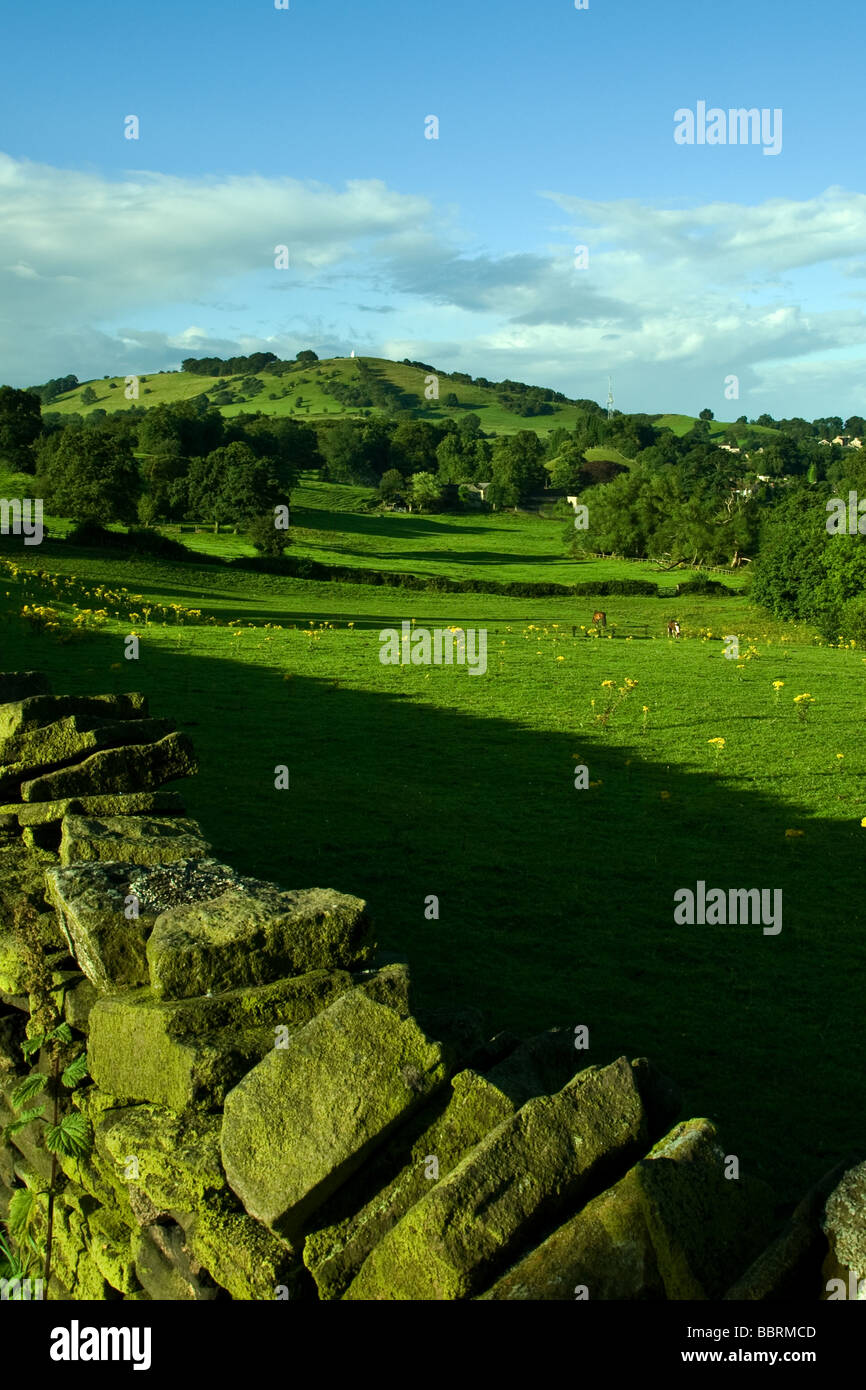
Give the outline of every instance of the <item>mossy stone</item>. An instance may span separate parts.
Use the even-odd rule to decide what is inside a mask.
[[[94,753],[76,765],[50,772],[21,784],[21,797],[26,802],[42,802],[77,796],[150,790],[176,778],[189,776],[198,770],[190,741],[185,734],[173,732],[153,743],[106,749]]]
[[[88,1030],[90,1011],[100,994],[90,980],[84,978],[64,991],[63,1007],[64,1019],[70,1027],[86,1034]]]
[[[603,1069],[587,1068],[554,1095],[533,1098],[481,1140],[461,1162],[398,1222],[372,1251],[345,1295],[348,1300],[465,1299],[481,1291],[507,1261],[509,1252],[528,1241],[570,1203],[576,1203],[586,1189],[617,1174],[645,1147],[647,1135],[645,1113],[631,1066],[623,1057]]]
[[[290,1038],[287,1049],[274,1049],[226,1096],[221,1141],[223,1163],[230,1184],[250,1214],[291,1239],[306,1219],[422,1101],[445,1082],[447,1070],[442,1048],[423,1034],[415,1022],[355,989],[344,995]]]
[[[488,1079],[470,1070],[465,1070],[452,1077],[449,1103],[408,1143],[402,1128],[385,1148],[357,1175],[359,1184],[373,1165],[388,1175],[350,1215],[309,1231],[302,1254],[324,1300],[341,1298],[369,1254],[390,1228],[464,1157],[469,1150],[516,1109],[513,1100]]]
[[[835,1261],[847,1282],[852,1273],[858,1281],[866,1280],[866,1160],[848,1170],[827,1199],[821,1228],[829,1240],[831,1261]]]
[[[147,701],[144,695],[137,693],[116,695],[78,696],[56,696],[48,694],[29,695],[17,700],[0,704],[0,761],[3,761],[3,751],[8,740],[72,715],[90,716],[96,719],[110,719],[127,720],[147,717]]]
[[[717,1298],[728,1285],[733,1273],[744,1266],[762,1246],[772,1225],[773,1200],[768,1188],[748,1178],[726,1179],[724,1154],[716,1142],[716,1130],[709,1120],[697,1119],[680,1123],[616,1184],[593,1200],[516,1265],[482,1297],[491,1300],[574,1300],[576,1287],[584,1286],[591,1300],[672,1300]]]
[[[147,942],[147,957],[153,990],[162,998],[180,998],[265,982],[313,970],[336,969],[359,970],[371,960],[373,948],[363,901],[324,888],[287,893],[265,884],[257,894],[234,888],[209,901],[185,904],[169,909],[158,918]]]
[[[100,998],[89,1017],[88,1054],[91,1074],[98,1085],[119,1098],[151,1102],[179,1112],[190,1106],[215,1109],[240,1078],[276,1045],[276,1027],[298,1028],[352,983],[346,973],[322,971],[216,996],[164,1001],[145,989]]]
[[[14,930],[0,932],[0,991],[13,996],[28,993],[31,970],[27,952],[22,941]]]
[[[97,989],[104,992],[144,985],[148,980],[146,956],[146,934],[154,919],[143,915],[127,917],[127,906],[129,870],[121,864],[99,865],[94,864],[50,869],[45,873],[46,894],[56,911],[72,952],[87,977]]]
[[[186,1229],[187,1240],[194,1256],[207,1270],[216,1283],[228,1291],[233,1299],[244,1301],[273,1301],[277,1286],[286,1286],[290,1296],[299,1288],[300,1261],[296,1251],[264,1228],[261,1224],[242,1212],[222,1211],[202,1206]]]
[[[135,1266],[134,1237],[124,1223],[107,1208],[101,1207],[89,1217],[88,1226],[89,1231],[88,1250],[94,1264],[108,1284],[120,1293],[129,1293],[139,1287]]]
[[[41,773],[49,773],[81,760],[99,749],[116,748],[128,745],[153,743],[174,731],[170,721],[162,719],[148,719],[105,721],[73,714],[48,725],[25,731],[5,741],[0,756],[0,799],[12,794],[22,783],[33,779]]]
[[[65,866],[96,860],[150,866],[207,856],[211,846],[204,840],[199,823],[192,819],[123,815],[98,818],[73,815],[63,818],[60,848],[60,863]]]
[[[225,1193],[227,1185],[220,1158],[220,1117],[202,1114],[179,1117],[171,1111],[153,1105],[137,1105],[126,1108],[108,1111],[95,1128],[96,1148],[105,1165],[111,1169],[115,1181],[123,1182],[130,1191],[140,1189],[159,1212],[190,1212],[211,1205]]]
[[[183,816],[185,812],[184,802],[177,792],[160,789],[152,792],[124,793],[65,798],[57,801],[20,803],[0,807],[0,813],[14,813],[20,827],[34,827],[61,822],[66,815],[107,816],[138,815],[168,815]]]
[[[154,1301],[212,1301],[217,1295],[218,1291],[211,1281],[199,1279],[197,1270],[191,1268],[180,1241],[168,1240],[168,1234],[153,1226],[146,1232],[140,1232],[135,1242],[135,1270],[140,1283]]]

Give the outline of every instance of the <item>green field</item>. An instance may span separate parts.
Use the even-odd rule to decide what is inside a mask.
[[[329,885],[367,898],[382,948],[410,959],[420,1003],[428,1007],[481,1006],[489,1032],[587,1024],[592,1048],[577,1060],[604,1063],[620,1053],[649,1055],[685,1088],[686,1109],[718,1120],[726,1149],[792,1198],[864,1137],[856,1053],[866,952],[861,877],[866,814],[865,661],[857,648],[830,648],[808,630],[771,622],[746,599],[514,598],[304,581],[243,571],[76,551],[51,538],[40,548],[3,545],[0,575],[2,666],[47,669],[58,691],[145,690],[155,714],[173,716],[194,738],[202,771],[182,792],[220,857],[287,886]],[[351,510],[365,490],[306,484],[292,500],[298,552],[341,563],[424,573],[540,580],[647,574],[652,567],[564,561],[561,523],[523,514],[476,517],[368,516]],[[407,620],[419,626],[485,629],[488,673],[474,678],[465,668],[382,665],[379,632]],[[701,880],[709,887],[783,889],[783,930],[764,936],[761,925],[679,926],[673,921],[674,893]],[[607,611],[611,636],[589,636],[595,602]],[[123,637],[134,629],[142,639],[138,663],[125,661]],[[242,547],[242,537],[198,535],[189,544]],[[738,634],[741,661],[724,659],[721,636]],[[664,624],[675,612],[687,640],[667,641]],[[274,769],[289,766],[290,790],[274,790]],[[54,614],[20,617],[25,605],[54,607]],[[424,917],[429,895],[439,897],[439,920]],[[589,768],[590,788],[574,788],[579,765]],[[794,695],[814,697],[801,720]]]

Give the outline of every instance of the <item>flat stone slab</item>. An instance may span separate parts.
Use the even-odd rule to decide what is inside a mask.
[[[0,814],[14,814],[20,827],[33,827],[61,821],[68,815],[110,816],[133,815],[165,815],[184,816],[185,807],[180,795],[174,791],[159,790],[147,792],[76,797],[47,802],[16,803],[0,806]]]
[[[98,720],[92,716],[70,715],[49,725],[23,732],[7,740],[0,754],[0,798],[14,795],[16,788],[38,776],[78,762],[98,750],[138,744],[154,743],[174,731],[175,725],[167,719]]]
[[[647,1144],[647,1121],[637,1081],[630,1063],[623,1057],[601,1070],[590,1066],[557,1093],[531,1099],[478,1143],[473,1150],[392,1228],[372,1251],[344,1296],[348,1300],[446,1300],[470,1298],[483,1290],[508,1261],[509,1252],[528,1242],[570,1204],[576,1204],[589,1186],[608,1181],[638,1157]]]
[[[218,898],[171,908],[158,918],[148,941],[147,956],[153,990],[160,997],[179,998],[246,984],[260,983],[313,969],[341,968],[358,971],[370,962],[374,950],[363,901],[325,888],[285,892],[270,884],[255,893],[233,888]]]
[[[483,1296],[483,1300],[575,1300],[580,1289],[589,1300],[704,1300],[718,1298],[734,1274],[752,1259],[772,1230],[774,1199],[769,1187],[750,1178],[725,1179],[725,1154],[716,1142],[716,1129],[707,1119],[694,1119],[679,1124],[617,1183],[594,1199],[517,1264]]]
[[[24,802],[44,802],[72,796],[150,790],[168,781],[190,775],[197,771],[197,765],[190,741],[185,734],[174,732],[154,743],[127,746],[99,751],[74,766],[61,769],[22,783],[21,795]]]
[[[362,989],[355,989],[340,998],[289,1039],[288,1048],[272,1050],[226,1097],[221,1142],[223,1164],[230,1184],[250,1214],[277,1232],[293,1237],[307,1219],[392,1131],[446,1080],[447,1068],[441,1045],[426,1038],[413,1018],[371,999]]]
[[[103,993],[149,984],[146,950],[146,940],[160,914],[168,908],[187,902],[217,897],[231,887],[253,893],[269,886],[260,880],[244,878],[234,870],[211,859],[197,858],[154,867],[97,861],[48,870],[43,877],[48,898],[55,908],[65,941],[89,980]],[[137,908],[138,916],[126,915]]]
[[[2,755],[7,740],[30,730],[37,729],[73,714],[102,719],[132,719],[148,717],[147,698],[138,692],[118,695],[76,696],[57,696],[46,694],[36,694],[0,705],[0,761],[4,760]]]
[[[116,861],[149,866],[182,860],[206,857],[211,847],[204,839],[198,822],[190,819],[142,816],[112,816],[100,818],[68,815],[63,821],[59,860],[65,866],[88,861]]]
[[[230,1293],[234,1300],[274,1302],[278,1289],[281,1285],[289,1298],[302,1297],[302,1287],[299,1275],[304,1274],[297,1252],[245,1213],[219,1210],[202,1206],[184,1227],[188,1245],[194,1256],[208,1271],[213,1279]]]
[[[219,1138],[221,1123],[220,1116],[191,1112],[183,1117],[156,1105],[141,1104],[108,1111],[95,1128],[95,1143],[97,1151],[119,1179],[127,1183],[130,1193],[140,1189],[158,1215],[170,1212],[193,1212],[197,1207],[210,1205],[224,1193],[227,1185],[220,1158]]]
[[[90,1074],[100,1089],[119,1100],[142,1100],[180,1112],[190,1107],[214,1110],[248,1070],[274,1049],[279,1038],[277,1028],[287,1029],[289,1044],[293,1033],[353,984],[348,973],[319,971],[263,986],[236,990],[218,996],[167,1002],[155,999],[149,989],[100,998],[89,1013],[88,1053]]]
[[[420,1132],[407,1137],[405,1125],[335,1197],[339,1203],[344,1196],[351,1215],[308,1231],[303,1251],[304,1262],[316,1281],[321,1299],[340,1299],[371,1251],[390,1228],[464,1157],[486,1134],[514,1112],[517,1107],[510,1097],[487,1078],[469,1069],[458,1073],[451,1079],[451,1094],[446,1107],[420,1128]],[[353,1187],[365,1181],[374,1190],[359,1202]],[[383,1174],[378,1182],[369,1183],[371,1167]]]
[[[149,980],[145,951],[147,934],[156,918],[131,915],[135,905],[130,903],[130,867],[124,864],[94,864],[47,870],[45,875],[46,895],[54,907],[71,952],[90,982],[102,993],[146,984]]]

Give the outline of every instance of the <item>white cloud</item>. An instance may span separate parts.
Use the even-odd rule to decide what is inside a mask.
[[[373,247],[385,255],[390,241],[433,217],[426,199],[392,192],[380,180],[350,180],[342,191],[286,178],[241,177],[185,179],[149,172],[113,182],[96,173],[62,170],[0,155],[0,198],[4,209],[0,230],[0,376],[31,380],[70,369],[70,339],[77,340],[76,364],[102,339],[106,348],[117,339],[100,326],[161,306],[172,307],[211,298],[217,288],[259,273],[277,278],[282,273],[274,269],[275,247],[288,245],[293,270],[302,277],[324,269],[349,266]]]
[[[554,192],[542,195],[570,219],[548,247],[503,256],[466,245],[453,220],[424,197],[396,192],[378,180],[352,180],[339,190],[323,184],[257,176],[182,178],[146,172],[111,181],[97,172],[56,169],[0,155],[0,378],[26,384],[72,370],[82,376],[171,366],[188,354],[227,355],[265,349],[287,356],[308,345],[340,351],[364,344],[368,352],[430,361],[492,377],[523,377],[579,395],[598,393],[586,383],[613,370],[629,385],[635,410],[695,406],[687,391],[713,405],[727,373],[740,375],[744,391],[796,394],[802,381],[824,391],[837,380],[854,392],[854,363],[866,337],[866,315],[858,282],[866,272],[866,196],[834,187],[808,200],[772,199],[755,206],[716,202],[692,208],[649,207],[634,200],[592,201]],[[815,375],[815,361],[843,356],[847,364],[840,377]],[[274,247],[290,246],[292,275],[273,269]],[[574,246],[585,242],[591,251],[588,270],[574,267]],[[388,340],[376,341],[370,322],[387,313]],[[845,409],[844,401],[815,402],[815,413]],[[360,334],[349,319],[356,312],[365,320]],[[784,409],[778,398],[760,407]]]

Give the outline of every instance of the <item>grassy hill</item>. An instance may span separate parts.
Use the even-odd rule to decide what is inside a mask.
[[[510,434],[520,429],[533,429],[544,434],[557,427],[572,429],[585,416],[577,407],[557,404],[552,415],[523,418],[504,409],[493,390],[455,382],[445,373],[438,373],[440,401],[425,400],[425,370],[377,358],[334,358],[310,364],[297,364],[281,376],[264,370],[256,374],[263,388],[255,394],[242,391],[242,376],[219,378],[178,371],[153,374],[141,378],[137,402],[125,399],[123,377],[83,382],[76,390],[54,400],[47,409],[63,413],[78,412],[85,415],[96,409],[122,410],[134,405],[151,406],[188,399],[206,392],[214,396],[223,380],[230,394],[239,398],[218,407],[228,417],[249,411],[288,416],[302,420],[316,420],[343,415],[353,417],[383,413],[378,407],[357,408],[343,405],[322,388],[326,381],[358,382],[358,360],[362,360],[386,382],[404,394],[404,399],[430,420],[457,419],[469,411],[478,413],[485,431]],[[80,400],[87,386],[93,389],[98,399],[88,406]],[[441,400],[452,391],[460,404],[445,408]]]
[[[676,436],[681,437],[690,432],[696,422],[696,417],[674,413],[662,415],[653,422],[657,428],[669,428]],[[732,422],[728,423],[714,419],[708,422],[710,427],[710,437],[715,438],[732,429],[742,438],[743,427]],[[754,425],[749,425],[749,430],[764,435],[775,437],[780,432],[772,427]]]
[[[403,398],[429,420],[460,419],[466,412],[476,412],[486,433],[509,434],[525,428],[544,435],[557,428],[573,429],[586,417],[580,407],[556,402],[551,415],[522,417],[504,408],[493,389],[456,382],[448,373],[438,371],[440,401],[425,400],[426,373],[423,369],[383,358],[329,358],[312,364],[297,364],[280,376],[265,369],[256,374],[263,387],[256,393],[243,389],[243,376],[221,378],[180,371],[150,374],[140,377],[138,400],[127,400],[124,393],[125,377],[118,376],[84,382],[74,391],[53,400],[45,409],[61,414],[76,413],[86,415],[95,410],[125,410],[134,405],[148,407],[190,399],[207,391],[211,398],[218,393],[221,382],[234,399],[218,407],[227,417],[254,411],[312,421],[345,416],[352,418],[383,413],[375,406],[361,409],[343,405],[322,388],[327,381],[358,382],[358,361],[362,361],[388,383],[404,394]],[[680,435],[692,428],[695,418],[682,415],[665,415],[657,422]],[[90,386],[98,399],[89,405],[82,404],[82,393]],[[723,421],[712,421],[711,434],[719,434],[731,427]],[[457,407],[442,404],[445,396],[452,392],[457,398]],[[617,455],[607,450],[605,457]]]

